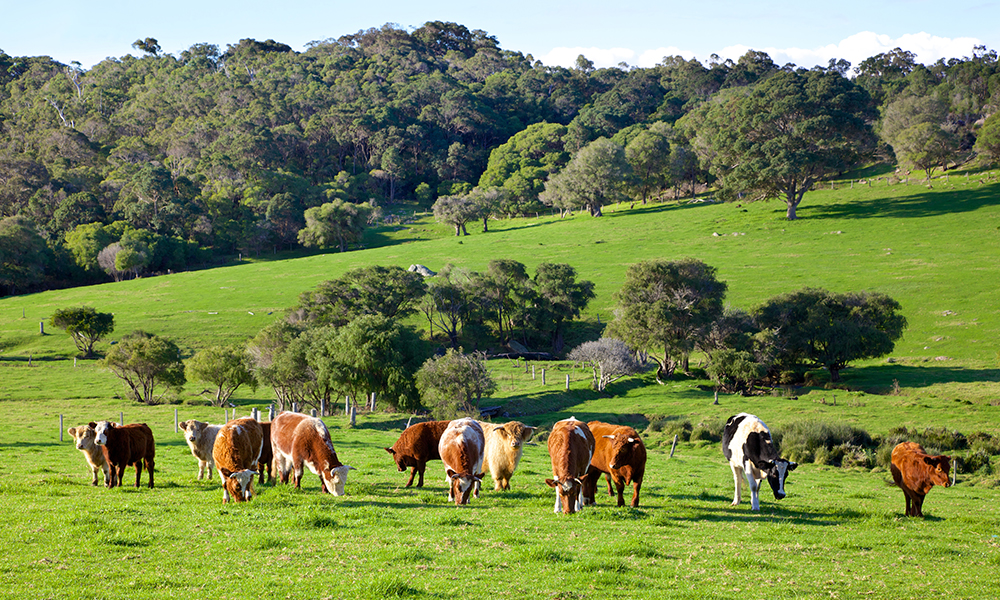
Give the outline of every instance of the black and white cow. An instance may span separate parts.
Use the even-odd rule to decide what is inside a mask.
[[[744,476],[750,488],[752,511],[760,511],[759,494],[760,482],[766,477],[773,491],[775,499],[779,500],[785,497],[784,484],[788,473],[797,467],[797,463],[780,458],[767,427],[757,416],[741,413],[730,418],[724,427],[722,446],[724,456],[729,460],[734,479],[735,489],[734,499],[731,505],[736,506],[741,502],[742,481]]]

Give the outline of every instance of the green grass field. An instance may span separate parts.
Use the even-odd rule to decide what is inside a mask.
[[[1000,187],[993,172],[937,178],[932,183],[842,182],[807,195],[796,222],[785,221],[783,204],[678,203],[609,207],[602,219],[545,216],[491,223],[491,233],[458,238],[425,215],[410,224],[371,232],[362,251],[279,260],[261,258],[217,269],[0,299],[0,401],[8,426],[0,438],[1,598],[279,597],[284,598],[733,598],[990,598],[1000,596],[1000,517],[995,479],[960,473],[957,486],[930,492],[923,520],[903,518],[903,496],[885,471],[804,464],[790,476],[789,496],[780,503],[763,494],[761,514],[751,514],[748,501],[731,508],[733,481],[717,442],[681,442],[670,459],[671,434],[652,425],[687,421],[718,429],[727,417],[743,410],[760,415],[775,431],[797,422],[849,423],[880,436],[899,426],[1000,434],[1000,293]],[[647,376],[616,382],[604,396],[588,389],[588,374],[565,363],[546,364],[547,384],[522,363],[491,361],[500,390],[488,403],[505,405],[513,417],[543,428],[568,415],[627,423],[643,432],[650,456],[640,509],[615,508],[606,496],[575,516],[554,515],[545,443],[529,447],[509,493],[493,492],[489,485],[470,507],[448,506],[440,463],[431,463],[423,490],[400,488],[406,479],[382,448],[394,443],[408,415],[363,414],[352,429],[341,415],[326,418],[342,461],[354,466],[343,499],[321,495],[317,477],[310,475],[302,491],[264,485],[252,504],[222,506],[219,482],[197,482],[197,464],[174,427],[174,415],[220,422],[222,411],[199,405],[203,386],[190,381],[176,404],[146,407],[122,399],[122,385],[92,361],[74,361],[75,347],[62,331],[38,331],[54,310],[83,303],[116,315],[115,339],[137,327],[173,338],[187,354],[214,343],[246,340],[317,283],[364,264],[424,264],[436,270],[448,262],[480,271],[492,258],[515,258],[532,268],[542,261],[569,262],[598,288],[577,339],[613,318],[613,295],[628,265],[642,259],[695,257],[716,267],[729,286],[728,304],[749,308],[771,296],[806,286],[886,292],[901,302],[910,327],[890,357],[859,363],[841,374],[848,389],[803,388],[752,398],[721,396],[716,406],[708,381],[684,377],[660,387]],[[84,460],[68,441],[59,442],[59,416],[67,427],[118,416],[151,424],[157,439],[156,489],[93,489]],[[270,404],[270,389],[237,391],[238,414]]]

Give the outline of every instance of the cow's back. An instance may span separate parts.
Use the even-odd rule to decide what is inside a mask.
[[[449,468],[458,473],[475,475],[481,473],[485,441],[485,437],[481,426],[474,420],[470,418],[451,421],[442,434],[439,443],[439,454],[447,469]]]
[[[285,411],[277,415],[271,423],[271,442],[274,454],[281,454],[287,456],[291,456],[295,442],[297,428],[305,419],[310,418],[303,414]]]
[[[213,458],[220,473],[247,470],[256,470],[262,446],[263,434],[260,424],[254,419],[249,416],[227,422],[221,429],[216,438],[213,448]]]
[[[557,422],[549,436],[548,447],[554,475],[561,477],[566,476],[579,479],[585,475],[592,459],[595,447],[595,439],[587,424],[576,420],[567,419]]]

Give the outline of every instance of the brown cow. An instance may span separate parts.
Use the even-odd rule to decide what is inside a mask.
[[[253,495],[253,482],[262,447],[263,432],[259,423],[253,417],[242,417],[228,422],[220,428],[213,447],[213,459],[222,481],[223,489],[223,502],[227,503],[231,498],[237,502],[250,501]]]
[[[110,476],[106,487],[111,488],[121,485],[125,469],[128,465],[134,465],[136,470],[135,487],[140,487],[141,472],[144,464],[148,472],[149,488],[154,488],[154,469],[155,443],[151,429],[144,423],[121,425],[108,421],[90,422],[89,426],[95,429],[95,443],[103,448],[104,455],[110,466]]]
[[[638,507],[640,490],[642,484],[647,456],[645,447],[637,432],[631,427],[614,425],[593,420],[587,424],[595,439],[595,451],[584,484],[584,504],[594,504],[596,500],[596,490],[602,474],[606,477],[609,495],[615,495],[612,491],[612,480],[617,490],[618,506],[624,506],[623,490],[626,484],[633,484],[634,493],[631,503],[632,508]]]
[[[443,433],[439,442],[439,453],[444,464],[450,483],[448,500],[458,505],[468,504],[470,493],[478,498],[480,482],[483,476],[482,467],[485,439],[481,426],[472,418],[452,420]]]
[[[582,479],[586,476],[595,448],[595,439],[586,424],[571,417],[555,423],[548,439],[548,446],[553,474],[553,478],[545,480],[548,485],[556,490],[556,498],[554,512],[570,514],[583,509],[583,486]]]
[[[414,424],[404,430],[393,446],[385,449],[394,459],[400,472],[405,471],[407,467],[412,467],[409,479],[405,487],[412,486],[415,473],[419,475],[417,487],[423,487],[425,467],[428,461],[441,459],[438,448],[440,437],[451,422],[446,420],[426,422]]]
[[[270,439],[271,425],[271,421],[259,422],[263,433],[262,448],[258,462],[259,484],[270,483],[273,479],[272,469],[273,457],[273,452]],[[265,477],[265,470],[266,472],[266,480]]]
[[[92,473],[92,481],[91,485],[98,486],[98,473],[103,471],[105,485],[109,483],[110,476],[109,472],[110,468],[101,447],[97,446],[95,442],[96,436],[95,429],[89,426],[71,427],[68,429],[68,433],[75,438],[75,446],[84,456]]]
[[[271,423],[271,444],[281,483],[288,483],[289,474],[294,471],[294,483],[297,489],[301,487],[301,480],[304,470],[303,465],[319,475],[323,492],[339,496],[345,495],[345,487],[348,471],[355,469],[340,462],[333,445],[327,427],[320,419],[293,412],[281,412]]]
[[[922,504],[925,496],[934,485],[949,487],[950,457],[942,455],[928,455],[919,444],[912,442],[902,442],[893,449],[890,468],[895,485],[901,488],[905,496],[906,516],[923,517]]]

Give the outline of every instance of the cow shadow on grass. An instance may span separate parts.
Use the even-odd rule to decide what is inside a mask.
[[[750,510],[748,502],[735,507],[729,504],[728,499],[720,499],[720,506],[707,507],[701,506],[688,508],[684,514],[672,515],[671,519],[681,522],[693,522],[742,523],[755,520],[776,520],[786,523],[807,526],[818,526],[822,527],[842,525],[846,522],[861,521],[869,518],[870,514],[848,509],[837,510],[832,513],[824,513],[791,509],[784,509],[778,506],[762,503],[761,510],[756,513]],[[689,496],[695,500],[700,496]]]

